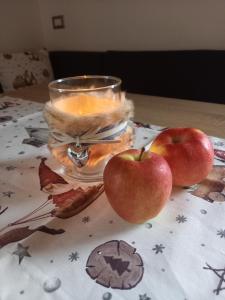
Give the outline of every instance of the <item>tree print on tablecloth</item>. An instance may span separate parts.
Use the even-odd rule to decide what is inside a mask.
[[[143,262],[141,257],[136,251],[136,249],[124,241],[113,240],[100,245],[93,250],[90,255],[87,261],[86,266],[86,271],[89,276],[99,284],[109,288],[110,287],[114,289],[131,289],[135,287],[141,280],[143,276],[144,270]]]
[[[39,168],[40,189],[49,195],[47,199],[35,209],[24,216],[8,224],[0,230],[0,233],[5,232],[0,235],[0,248],[1,248],[10,243],[19,241],[38,231],[53,235],[65,233],[63,229],[53,229],[46,226],[40,226],[31,230],[29,226],[21,227],[17,227],[20,225],[29,224],[32,222],[56,217],[59,218],[64,219],[72,217],[79,213],[99,197],[104,192],[103,184],[100,184],[88,187],[84,189],[80,187],[76,189],[71,188],[71,185],[66,182],[63,177],[62,177],[53,171],[45,164],[46,158],[42,158]],[[16,226],[17,228],[6,231],[8,229]]]

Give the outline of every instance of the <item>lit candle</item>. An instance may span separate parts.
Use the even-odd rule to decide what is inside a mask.
[[[103,171],[106,163],[111,156],[126,149],[130,146],[132,138],[132,128],[128,125],[128,120],[133,114],[133,103],[125,98],[125,94],[121,92],[120,88],[121,80],[117,78],[108,76],[79,76],[77,77],[60,79],[49,84],[49,88],[51,101],[45,105],[45,117],[50,128],[49,147],[53,155],[65,168],[66,172],[78,179],[86,181],[93,181],[102,177]]]
[[[117,109],[121,106],[121,102],[117,100],[110,98],[103,98],[88,94],[80,94],[73,96],[68,96],[54,101],[54,107],[61,112],[68,114],[68,115],[89,117],[93,115],[97,115],[101,114],[106,115]],[[104,167],[105,163],[104,158],[114,151],[115,145],[111,144],[103,144],[93,145],[89,147],[89,159],[86,165],[82,169],[83,172],[96,173]],[[71,164],[71,162],[66,155],[67,164]],[[105,126],[110,125],[106,123]]]
[[[82,116],[86,116],[85,115],[89,116],[93,114],[105,113],[106,114],[119,107],[120,103],[121,102],[108,98],[101,98],[91,95],[81,94],[79,95],[66,97],[55,101],[54,104],[55,108],[65,113]]]

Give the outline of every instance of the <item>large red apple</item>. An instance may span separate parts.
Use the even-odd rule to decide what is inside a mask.
[[[104,171],[104,186],[107,197],[111,205],[120,217],[131,223],[142,223],[151,218],[155,217],[162,209],[170,195],[172,187],[172,176],[170,168],[164,158],[154,153],[146,152],[140,150],[130,149],[116,155],[108,162]]]
[[[205,179],[212,168],[214,155],[212,144],[206,134],[201,131],[197,129],[191,128],[172,128],[164,131],[157,136],[150,147],[150,151],[158,154],[163,156],[167,161],[171,169],[173,177],[173,184],[179,186],[189,186],[197,183]]]

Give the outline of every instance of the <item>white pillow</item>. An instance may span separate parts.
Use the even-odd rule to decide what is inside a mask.
[[[21,87],[53,81],[53,73],[48,54],[46,50],[43,49],[39,51],[30,51],[10,53],[0,53],[0,81],[4,92],[20,88]]]

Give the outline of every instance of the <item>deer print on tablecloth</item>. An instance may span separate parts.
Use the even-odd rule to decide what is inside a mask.
[[[213,167],[213,169],[210,173],[207,178],[200,183],[196,185],[192,191],[190,191],[191,194],[195,196],[199,197],[209,202],[213,203],[214,201],[219,202],[224,202],[225,200],[225,166],[219,165]]]

